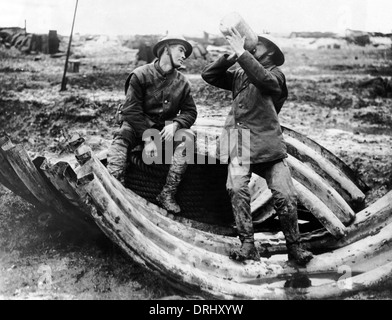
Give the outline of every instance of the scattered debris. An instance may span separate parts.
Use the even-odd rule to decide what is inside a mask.
[[[22,52],[27,54],[32,53],[36,53],[40,52],[46,54],[56,54],[59,50],[60,40],[57,35],[57,31],[51,30],[46,34],[37,34],[27,33],[24,29],[16,27],[17,28],[0,28],[0,45],[4,46],[8,49],[12,47],[16,48]]]

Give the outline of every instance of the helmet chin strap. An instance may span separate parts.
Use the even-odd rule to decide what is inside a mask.
[[[173,59],[171,50],[169,45],[166,45],[166,46],[170,60],[172,68],[175,69],[178,67],[175,67]]]

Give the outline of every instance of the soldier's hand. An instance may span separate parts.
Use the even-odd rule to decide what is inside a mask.
[[[236,28],[231,28],[230,31],[230,35],[227,35],[226,38],[234,52],[236,53],[237,57],[240,57],[245,51],[244,47],[245,43],[245,38],[247,37],[242,37]]]
[[[179,127],[179,123],[174,121],[174,122],[171,123],[166,125],[161,131],[160,134],[162,138],[162,140],[167,140],[169,141],[174,139],[175,132],[177,131]]]

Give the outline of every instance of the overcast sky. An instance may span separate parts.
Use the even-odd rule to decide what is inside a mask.
[[[79,0],[74,29],[74,33],[87,34],[107,34],[111,35],[124,34],[128,35],[137,34],[163,34],[167,31],[185,35],[198,35],[205,31],[215,34],[219,34],[219,21],[226,14],[233,11],[240,13],[254,30],[259,33],[266,31],[274,33],[289,33],[293,31],[320,31],[343,32],[346,28],[382,32],[392,32],[392,0],[211,0]],[[76,0],[0,0],[0,27],[8,27],[15,26],[24,27],[25,19],[27,23],[27,31],[33,33],[46,33],[50,30],[57,30],[58,34],[66,35],[70,34]]]

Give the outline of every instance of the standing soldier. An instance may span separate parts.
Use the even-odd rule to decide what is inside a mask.
[[[227,187],[230,196],[237,229],[242,244],[241,248],[230,253],[230,258],[241,261],[247,259],[259,260],[259,254],[254,244],[254,233],[250,205],[250,193],[248,185],[253,172],[266,179],[268,187],[272,191],[275,209],[279,217],[282,230],[285,236],[289,259],[301,265],[306,265],[312,258],[312,254],[301,248],[297,214],[297,199],[289,168],[286,161],[287,152],[278,118],[278,114],[288,95],[285,77],[279,68],[284,62],[284,56],[280,49],[271,41],[264,37],[258,37],[257,49],[252,53],[244,49],[245,37],[241,37],[237,29],[231,28],[229,33],[226,37],[234,53],[230,55],[226,54],[206,67],[202,74],[203,79],[210,84],[233,92],[233,101],[232,108],[226,120],[225,129],[222,135],[236,132],[240,138],[249,137],[248,142],[244,139],[236,139],[230,136],[227,141],[244,141],[234,146],[230,145]],[[235,70],[228,69],[237,62],[240,67]],[[233,147],[238,153],[232,153]],[[242,157],[240,152],[242,146]]]

